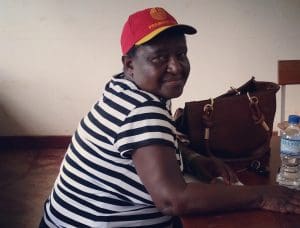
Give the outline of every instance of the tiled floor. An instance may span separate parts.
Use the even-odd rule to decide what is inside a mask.
[[[37,227],[42,214],[43,202],[48,196],[59,169],[60,163],[64,155],[65,149],[45,149],[43,150],[38,149],[34,150],[10,150],[0,151],[0,227],[3,228],[32,228]]]

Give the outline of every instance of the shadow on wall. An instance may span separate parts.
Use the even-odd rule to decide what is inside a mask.
[[[26,130],[24,126],[16,119],[14,117],[10,110],[13,110],[13,108],[10,108],[8,104],[5,104],[5,102],[0,96],[0,136],[9,136],[22,135],[26,135]]]
[[[7,136],[22,135],[26,134],[26,130],[25,128],[16,118],[17,115],[15,115],[14,110],[19,110],[16,108],[14,108],[14,104],[8,101],[12,99],[6,99],[7,95],[6,93],[5,95],[5,91],[8,91],[11,82],[9,80],[5,80],[5,76],[4,75],[4,79],[0,81],[0,136]]]
[[[20,113],[16,113],[19,109],[13,101],[14,101],[14,97],[12,97],[12,91],[16,90],[15,86],[20,82],[16,80],[14,75],[11,74],[0,69],[0,136],[11,136],[26,135],[27,131],[25,126],[21,122],[21,121],[18,117]]]

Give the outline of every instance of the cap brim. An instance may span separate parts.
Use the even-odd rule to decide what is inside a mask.
[[[149,41],[155,37],[162,32],[171,29],[175,29],[181,31],[185,34],[187,34],[191,35],[197,33],[197,31],[194,27],[187,25],[182,24],[178,24],[176,25],[164,26],[157,29],[153,31],[135,43],[136,45],[140,45]]]

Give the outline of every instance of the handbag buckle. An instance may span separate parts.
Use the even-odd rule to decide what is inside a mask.
[[[203,110],[206,114],[210,115],[213,110],[214,99],[212,98],[210,98],[211,102],[212,103],[205,104],[203,108]]]

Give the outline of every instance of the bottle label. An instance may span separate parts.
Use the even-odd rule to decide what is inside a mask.
[[[281,138],[281,143],[280,150],[282,154],[284,154],[292,156],[300,156],[300,140],[295,140],[291,139]]]

